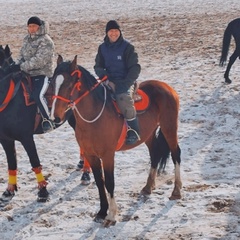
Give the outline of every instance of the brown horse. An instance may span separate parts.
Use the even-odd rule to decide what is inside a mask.
[[[140,139],[135,145],[125,145],[124,142],[119,149],[119,139],[125,122],[121,114],[117,112],[112,100],[111,95],[106,89],[105,85],[95,79],[87,70],[82,67],[77,65],[77,56],[71,61],[63,62],[63,58],[59,56],[57,62],[57,66],[53,78],[62,85],[57,86],[57,92],[52,110],[51,117],[60,123],[64,120],[67,109],[72,109],[74,113],[76,121],[75,135],[80,147],[84,152],[84,155],[89,162],[99,191],[100,199],[100,209],[95,218],[95,220],[105,219],[104,224],[106,226],[114,224],[117,211],[117,207],[114,196],[114,157],[116,149],[121,150],[127,150],[137,146],[142,143],[146,144],[149,150],[151,161],[151,169],[145,186],[141,192],[145,194],[150,194],[154,188],[158,167],[164,168],[170,151],[175,168],[175,185],[170,200],[181,199],[181,194],[180,190],[182,186],[180,174],[180,149],[178,143],[177,133],[178,125],[179,99],[177,93],[170,86],[163,82],[156,80],[150,80],[142,82],[139,87],[143,91],[149,96],[150,104],[146,110],[141,112],[138,116],[140,127]],[[105,187],[109,195],[109,199],[106,197]]]

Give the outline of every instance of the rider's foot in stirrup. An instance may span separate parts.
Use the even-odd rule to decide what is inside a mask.
[[[124,142],[128,145],[130,145],[135,144],[139,139],[140,141],[140,138],[137,132],[132,129],[129,129],[127,133],[126,141]]]
[[[52,120],[48,119],[44,119],[42,123],[42,128],[44,133],[49,132],[53,130],[54,130],[55,126],[54,122]]]

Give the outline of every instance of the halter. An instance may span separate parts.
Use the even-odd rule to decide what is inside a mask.
[[[65,102],[68,103],[68,106],[65,112],[66,112],[70,109],[75,110],[80,118],[84,121],[88,123],[92,123],[99,119],[102,114],[106,104],[107,94],[106,87],[103,85],[102,85],[104,89],[104,102],[101,110],[97,116],[93,119],[92,120],[88,120],[83,117],[78,110],[76,106],[80,101],[92,91],[96,88],[103,82],[106,80],[107,80],[107,76],[106,76],[99,81],[89,90],[88,90],[82,95],[75,100],[72,99],[73,93],[74,95],[75,90],[80,91],[81,89],[81,82],[79,81],[81,77],[82,74],[80,70],[76,69],[78,70],[75,70],[70,74],[72,78],[75,75],[73,74],[77,74],[78,80],[75,84],[70,94],[70,99],[68,99],[58,95],[53,96],[53,99],[57,99],[56,98]]]
[[[14,64],[14,62],[11,56],[12,54],[11,52],[10,55],[8,58],[4,58],[4,62],[3,63],[1,67],[0,65],[1,70],[2,68],[4,72],[6,67],[7,68],[8,66],[8,68]]]

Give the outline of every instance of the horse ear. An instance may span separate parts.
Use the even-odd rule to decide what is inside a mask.
[[[8,45],[6,45],[5,49],[5,53],[8,57],[9,55],[10,57],[11,53],[10,49]]]
[[[71,70],[73,71],[77,69],[78,68],[77,65],[77,56],[76,54],[71,64]]]
[[[1,52],[0,50],[0,66],[2,66],[4,62],[5,55],[2,50]]]
[[[59,54],[58,53],[57,65],[58,65],[63,62],[63,57]]]

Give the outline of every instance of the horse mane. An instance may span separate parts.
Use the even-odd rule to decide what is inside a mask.
[[[100,85],[94,89],[92,91],[92,89],[98,82],[97,80],[90,72],[80,65],[78,65],[78,67],[82,74],[82,77],[81,77],[83,85],[91,92],[93,96],[96,101],[104,101],[104,98],[103,89],[102,85]]]

